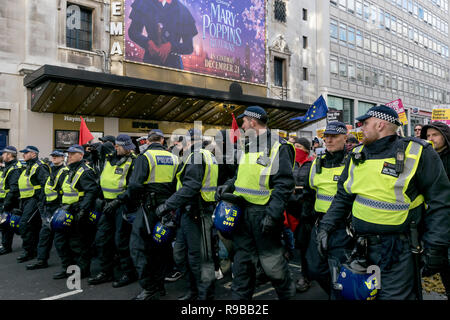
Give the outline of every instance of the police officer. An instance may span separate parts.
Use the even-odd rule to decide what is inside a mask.
[[[2,159],[5,165],[1,172],[0,181],[0,205],[1,209],[0,212],[5,212],[10,213],[19,210],[20,204],[19,198],[20,196],[18,182],[22,169],[22,164],[17,159],[17,149],[13,146],[7,146],[2,151]],[[12,244],[14,235],[14,231],[7,225],[2,226],[2,245],[0,249],[0,255],[6,254],[12,252]]]
[[[130,238],[130,253],[137,271],[140,285],[143,290],[133,300],[158,300],[161,294],[165,295],[164,286],[164,277],[166,268],[172,252],[170,243],[160,245],[152,240],[153,228],[159,219],[155,214],[156,206],[162,203],[172,195],[175,190],[174,180],[178,165],[178,158],[170,153],[163,147],[164,141],[164,134],[157,128],[148,133],[148,149],[136,159],[135,166],[126,192],[118,197],[123,201],[136,202],[137,210]]]
[[[22,214],[19,229],[23,242],[23,253],[16,259],[20,263],[33,259],[36,255],[37,251],[37,246],[39,239],[39,233],[41,226],[41,212],[44,212],[42,202],[42,198],[44,194],[43,190],[50,172],[49,166],[38,159],[39,151],[37,147],[33,146],[28,146],[20,151],[23,155],[26,165],[20,176],[18,181],[21,203]]]
[[[313,214],[316,226],[317,225],[326,213],[337,191],[337,183],[345,165],[346,150],[345,145],[347,136],[347,129],[345,124],[341,122],[329,122],[324,133],[324,141],[326,145],[326,149],[324,154],[318,155],[312,164],[309,174],[309,182],[305,189],[305,193],[310,193],[304,195],[305,202],[314,202],[314,208]],[[321,256],[317,249],[316,236],[317,228],[313,227],[309,244],[306,254],[306,273],[309,279],[316,280],[325,291],[334,298],[334,296],[331,291],[331,275],[329,265],[333,268],[338,268],[340,263],[346,261],[346,254],[349,254],[353,248],[353,242],[351,237],[347,233],[346,228],[346,224],[342,223],[341,225],[337,226],[335,231],[330,235],[328,245],[328,256]]]
[[[173,210],[179,209],[180,223],[176,236],[183,238],[187,248],[187,261],[189,288],[187,293],[178,299],[183,300],[209,300],[214,298],[214,284],[215,278],[211,232],[212,222],[211,216],[214,210],[215,192],[217,187],[218,171],[217,161],[210,151],[202,149],[202,134],[200,130],[190,129],[188,134],[183,141],[184,163],[176,175],[177,183],[177,191],[171,197],[158,207],[155,213],[158,217],[162,217]]]
[[[122,200],[118,199],[119,195],[125,192],[132,173],[136,156],[132,152],[136,148],[129,135],[123,134],[119,134],[115,141],[115,153],[106,157],[106,162],[100,177],[100,186],[106,203],[103,209],[103,214],[100,218],[96,235],[95,243],[98,249],[98,257],[100,264],[100,272],[88,280],[88,284],[95,285],[113,280],[114,268],[114,253],[117,252],[120,260],[120,270],[122,274],[118,281],[113,282],[113,287],[116,288],[130,284],[136,280],[136,273],[130,256],[129,245],[129,241],[131,230],[131,225],[121,217],[127,212],[126,204]]]
[[[422,230],[420,237],[424,244],[425,269],[438,272],[447,261],[447,248],[450,242],[449,218],[450,194],[450,184],[437,154],[429,143],[413,137],[403,138],[396,134],[397,129],[401,124],[397,113],[389,107],[383,105],[370,108],[367,113],[356,119],[362,123],[363,145],[357,146],[346,160],[346,165],[338,183],[338,191],[329,209],[318,226],[317,239],[320,251],[325,252],[328,248],[328,235],[342,223],[351,209],[352,215],[352,225],[368,265],[375,265],[379,267],[381,275],[381,289],[378,293],[378,300],[395,300],[414,299],[421,295],[420,285],[414,281],[420,277],[418,261],[413,255],[420,250],[418,230]],[[425,212],[424,201],[428,207]]]
[[[62,279],[68,276],[66,272],[68,266],[77,264],[80,269],[82,278],[89,276],[90,270],[91,255],[90,251],[95,235],[95,225],[89,222],[89,214],[94,207],[95,201],[98,196],[99,191],[94,170],[83,161],[84,149],[82,146],[75,144],[68,149],[68,158],[67,162],[69,171],[62,184],[62,205],[74,218],[70,232],[67,232],[59,230],[55,231],[55,246],[62,263],[62,270],[54,275],[52,279]]]
[[[48,261],[54,238],[54,233],[51,229],[50,225],[50,221],[54,212],[61,206],[61,186],[68,172],[68,168],[65,166],[64,161],[65,154],[59,150],[54,150],[51,154],[52,160],[51,173],[46,182],[44,190],[45,195],[44,204],[44,210],[41,217],[42,219],[42,225],[39,236],[39,241],[37,251],[37,261],[26,266],[27,270],[41,269],[49,267],[47,261]]]
[[[280,299],[289,299],[294,297],[296,291],[295,284],[291,276],[281,240],[281,233],[283,228],[284,212],[288,200],[294,189],[293,169],[295,158],[295,151],[293,145],[269,130],[266,125],[268,120],[267,114],[264,109],[258,106],[250,106],[237,118],[243,118],[242,128],[249,140],[240,158],[236,176],[218,188],[217,201],[223,193],[230,192],[243,197],[247,203],[243,216],[233,235],[233,247],[235,252],[233,269],[232,294],[233,299],[251,300],[255,287],[255,279],[256,267],[259,260],[264,271],[271,281]]]

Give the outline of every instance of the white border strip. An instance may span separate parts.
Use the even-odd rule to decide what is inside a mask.
[[[83,290],[74,290],[58,295],[41,299],[39,300],[55,300],[63,298],[69,296],[77,294],[83,292]]]

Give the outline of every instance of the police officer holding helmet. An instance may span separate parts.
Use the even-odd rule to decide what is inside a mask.
[[[43,199],[44,203],[44,210],[42,214],[42,226],[39,235],[39,241],[37,251],[37,261],[26,266],[27,271],[28,270],[40,269],[49,267],[47,262],[48,261],[54,238],[54,233],[51,229],[50,225],[50,221],[56,209],[60,208],[61,202],[61,187],[69,169],[64,164],[64,160],[65,154],[59,150],[54,150],[50,155],[52,159],[51,173],[47,179],[44,190],[45,198]]]
[[[315,224],[319,223],[328,210],[337,191],[337,182],[345,166],[346,150],[345,145],[347,136],[347,128],[343,122],[329,122],[324,132],[324,141],[326,145],[325,153],[318,155],[312,164],[309,174],[309,184],[304,188],[305,193],[304,196],[305,202],[312,202],[314,207],[313,214],[315,218]],[[329,266],[338,268],[339,264],[345,261],[346,255],[350,253],[353,248],[353,242],[351,237],[347,234],[345,220],[340,225],[336,226],[335,230],[329,237],[327,257],[317,250],[317,243],[315,237],[317,230],[315,225],[311,232],[311,237],[306,254],[306,273],[310,279],[316,280],[325,291],[333,298],[335,298],[331,290],[331,275]]]
[[[157,300],[160,296],[165,294],[164,285],[165,269],[172,253],[170,242],[159,245],[152,240],[152,232],[159,219],[155,214],[156,207],[170,197],[175,192],[175,176],[178,166],[178,158],[164,148],[164,135],[160,129],[155,129],[148,132],[148,148],[136,159],[135,167],[131,176],[129,185],[125,193],[118,197],[135,203],[138,199],[136,217],[133,223],[130,239],[130,253],[137,271],[140,285],[143,290],[133,300]]]
[[[19,210],[20,204],[19,198],[20,196],[18,182],[22,169],[23,171],[22,164],[17,159],[17,149],[13,146],[7,146],[2,151],[2,159],[5,165],[1,172],[0,181],[0,201],[1,213],[11,213]],[[1,225],[2,237],[2,245],[0,249],[0,255],[6,254],[12,252],[12,244],[14,235],[14,231],[7,225]]]
[[[424,245],[425,268],[437,272],[446,264],[450,233],[449,226],[450,184],[437,154],[429,143],[413,137],[405,138],[397,136],[396,131],[401,124],[397,113],[389,107],[383,105],[370,108],[366,114],[356,119],[362,123],[363,144],[354,148],[351,157],[347,158],[344,170],[338,182],[338,191],[330,207],[318,226],[317,239],[320,251],[327,252],[329,234],[345,220],[348,212],[352,211],[352,223],[356,236],[357,248],[364,256],[366,267],[374,265],[379,267],[381,274],[381,289],[378,293],[378,300],[399,300],[421,298],[419,263],[417,255],[421,250],[420,239]]]
[[[180,222],[176,237],[182,237],[187,245],[187,260],[189,287],[187,294],[178,298],[182,300],[210,300],[214,298],[214,291],[215,273],[213,257],[213,243],[211,235],[212,221],[211,217],[214,209],[218,175],[218,164],[213,154],[207,150],[201,148],[202,144],[202,132],[196,129],[190,129],[187,136],[183,140],[183,164],[176,175],[177,183],[177,191],[173,195],[157,208],[155,213],[160,218],[179,208]]]
[[[106,203],[103,209],[103,214],[100,218],[96,235],[95,243],[98,249],[98,257],[100,264],[100,272],[88,280],[88,284],[95,285],[113,280],[114,270],[114,253],[117,252],[120,260],[121,277],[111,285],[115,288],[118,288],[130,284],[136,280],[136,273],[130,255],[129,244],[131,225],[121,217],[127,210],[125,202],[121,200],[118,196],[126,191],[127,186],[132,173],[136,156],[132,152],[136,147],[129,136],[125,134],[119,134],[115,141],[115,152],[106,156],[106,161],[100,177],[100,186]]]
[[[242,128],[249,139],[244,151],[240,158],[236,176],[218,188],[216,200],[220,200],[222,194],[232,192],[236,195],[243,197],[247,203],[244,209],[244,215],[232,236],[233,240],[233,247],[235,252],[233,269],[232,294],[233,299],[251,300],[255,287],[255,281],[256,267],[259,260],[264,271],[271,281],[280,299],[290,299],[294,297],[296,288],[288,267],[288,263],[284,256],[284,250],[281,240],[281,233],[283,228],[284,212],[288,200],[294,189],[293,169],[295,158],[295,150],[293,145],[270,131],[266,124],[268,120],[267,114],[264,109],[258,106],[250,106],[238,118],[243,118]]]
[[[82,146],[76,144],[67,149],[68,157],[67,163],[69,171],[62,184],[62,205],[69,213],[73,215],[74,220],[69,231],[55,230],[55,246],[62,263],[62,270],[53,275],[53,279],[60,279],[68,277],[66,271],[68,266],[75,264],[79,266],[82,278],[89,276],[90,270],[91,255],[90,251],[95,235],[95,225],[89,222],[89,214],[94,207],[95,201],[98,196],[99,190],[94,169],[86,164],[83,159],[84,149]]]
[[[41,213],[44,213],[42,197],[44,196],[43,190],[50,172],[49,166],[42,161],[38,159],[39,149],[34,146],[28,146],[20,151],[23,155],[26,165],[20,176],[18,181],[21,203],[22,214],[20,222],[20,232],[23,242],[23,253],[16,259],[20,263],[31,260],[36,256],[39,237],[39,233],[41,226]]]

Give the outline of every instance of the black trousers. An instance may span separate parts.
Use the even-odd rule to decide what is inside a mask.
[[[132,225],[125,221],[122,216],[122,213],[126,211],[126,206],[123,205],[109,215],[102,214],[98,223],[95,239],[101,271],[112,274],[114,270],[114,257],[116,253],[119,257],[120,264],[119,268],[122,273],[130,274],[136,272],[130,255],[129,244]]]
[[[41,227],[41,220],[40,211],[38,205],[37,196],[21,199],[21,205],[23,213],[20,220],[19,229],[20,234],[23,242],[22,247],[25,252],[30,255],[36,255],[37,251],[37,247],[39,240],[39,234]]]
[[[255,289],[256,277],[256,269],[258,261],[274,287],[280,300],[290,299],[294,297],[296,292],[295,283],[290,272],[287,261],[284,255],[284,249],[281,239],[282,224],[278,231],[268,235],[262,233],[261,222],[266,213],[266,206],[251,205],[245,208],[243,217],[232,237],[233,241],[234,255],[233,273],[234,277],[232,281],[232,298],[238,300],[251,300]]]
[[[85,221],[77,221],[77,217],[74,217],[75,220],[72,225],[69,231],[55,231],[54,241],[57,252],[60,258],[63,269],[67,269],[68,266],[75,264],[79,266],[82,273],[85,274],[89,274],[92,255],[92,248],[95,237],[96,227],[94,224],[90,223],[88,219]]]
[[[140,286],[144,289],[154,292],[164,288],[164,278],[171,264],[172,254],[172,249],[171,242],[162,244],[158,244],[152,240],[152,235],[153,229],[158,220],[154,213],[145,211],[141,206],[136,213],[136,217],[133,223],[132,228],[129,245],[132,259],[137,272]]]
[[[47,261],[49,258],[51,249],[53,245],[54,237],[54,233],[51,229],[49,222],[54,212],[58,209],[59,205],[57,204],[47,204],[45,207],[44,212],[41,216],[42,224],[41,229],[39,233],[39,240],[37,248],[37,259],[41,261]]]
[[[334,232],[329,235],[327,257],[321,258],[317,249],[317,241],[316,239],[317,229],[315,225],[311,232],[311,236],[306,254],[306,269],[305,275],[311,280],[316,280],[322,288],[324,290],[330,295],[332,294],[331,288],[332,282],[330,266],[339,267],[339,264],[344,263],[354,247],[354,241],[347,233],[344,226],[335,230]]]

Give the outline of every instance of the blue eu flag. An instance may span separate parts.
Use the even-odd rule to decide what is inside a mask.
[[[305,115],[303,116],[292,118],[289,120],[300,120],[301,122],[305,122],[317,120],[326,117],[328,110],[325,100],[322,95],[311,105],[311,106],[307,111]]]

